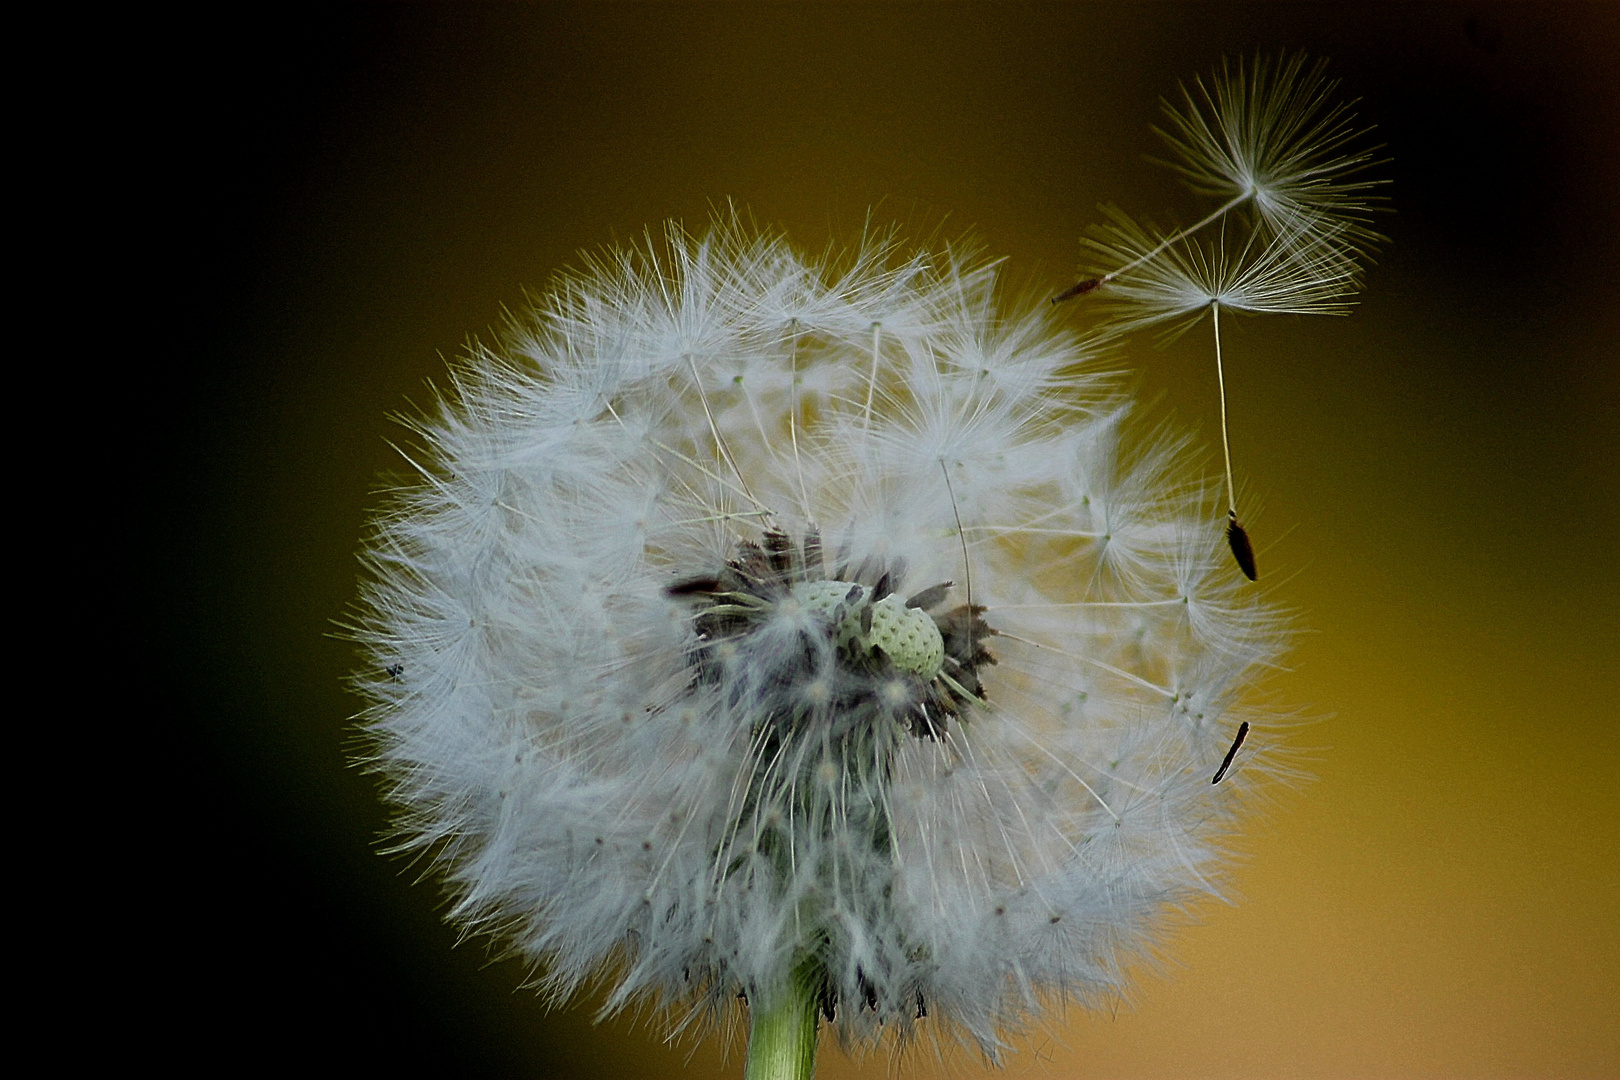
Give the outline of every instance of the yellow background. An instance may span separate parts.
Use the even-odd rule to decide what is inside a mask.
[[[710,1043],[670,1047],[629,1019],[592,1027],[588,1002],[552,1014],[519,985],[524,971],[442,925],[437,888],[373,851],[385,819],[372,780],[348,766],[351,648],[329,635],[355,594],[356,552],[379,472],[393,468],[388,415],[428,401],[424,381],[578,253],[678,216],[696,228],[727,197],[813,251],[857,231],[869,209],[920,236],[980,236],[1016,291],[1038,296],[1070,282],[1080,235],[1105,200],[1162,222],[1191,220],[1200,205],[1151,163],[1158,98],[1225,57],[1299,48],[1327,57],[1392,157],[1390,236],[1352,318],[1242,320],[1227,338],[1234,451],[1266,587],[1310,628],[1272,690],[1317,722],[1294,733],[1317,777],[1255,823],[1236,907],[1213,905],[1176,938],[1167,977],[1147,976],[1117,1014],[1063,1018],[1013,1056],[1009,1074],[1057,1077],[1591,1077],[1620,1075],[1620,568],[1619,471],[1620,23],[1612,7],[1219,5],[365,7],[225,16],[209,48],[163,53],[164,102],[152,121],[176,131],[173,227],[189,266],[173,296],[152,505],[155,553],[141,572],[167,771],[158,796],[174,811],[154,863],[185,887],[165,894],[164,957],[188,987],[174,1022],[235,1043],[243,1059],[410,1075],[592,1077],[741,1075]],[[1154,414],[1217,438],[1213,367],[1201,333],[1165,349],[1134,341],[1131,378]],[[822,1077],[889,1075],[882,1053],[858,1067],[824,1042]],[[901,1075],[935,1075],[928,1055],[905,1060]],[[974,1055],[956,1055],[951,1075],[980,1075]]]

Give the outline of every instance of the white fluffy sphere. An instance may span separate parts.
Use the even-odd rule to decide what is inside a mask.
[[[1239,727],[1238,696],[1281,648],[1281,624],[1230,566],[1205,482],[1188,472],[1180,443],[1131,436],[1124,403],[1042,311],[1010,315],[997,306],[994,269],[952,252],[906,255],[888,241],[818,265],[730,220],[697,240],[672,227],[663,243],[613,254],[560,281],[503,350],[478,350],[460,369],[441,416],[423,422],[419,475],[378,519],[360,630],[375,672],[364,676],[373,764],[388,778],[404,845],[432,852],[455,894],[454,918],[534,958],[556,995],[604,978],[613,1008],[635,1001],[664,1005],[678,1027],[745,995],[757,1007],[781,994],[789,972],[811,965],[841,1036],[857,1042],[928,1019],[992,1052],[1046,1003],[1111,999],[1169,914],[1215,886],[1221,849],[1265,741],[1257,731],[1220,785],[1210,781]]]

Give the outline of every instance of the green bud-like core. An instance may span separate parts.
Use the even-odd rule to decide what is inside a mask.
[[[935,621],[922,610],[907,607],[900,597],[893,595],[873,601],[870,587],[839,581],[800,582],[793,589],[794,597],[807,609],[836,620],[835,643],[840,647],[866,652],[881,648],[897,669],[928,679],[934,678],[943,668],[945,652],[943,637]],[[869,604],[871,608],[870,631],[862,632],[862,612]],[[851,600],[851,590],[859,590]]]

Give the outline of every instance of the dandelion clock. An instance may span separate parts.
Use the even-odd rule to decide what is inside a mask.
[[[998,294],[996,266],[963,249],[915,250],[890,232],[814,260],[729,214],[702,231],[675,226],[560,277],[497,346],[473,350],[407,453],[415,478],[394,492],[367,545],[368,580],[355,630],[367,651],[369,761],[387,780],[401,848],[429,853],[454,897],[452,919],[534,962],[541,988],[559,1002],[589,984],[606,988],[606,1010],[653,1009],[673,1032],[747,1020],[750,1078],[810,1076],[820,1027],[854,1048],[894,1040],[966,1041],[993,1059],[1050,1006],[1112,1002],[1173,914],[1219,887],[1224,841],[1276,751],[1244,694],[1283,648],[1282,620],[1232,563],[1218,524],[1217,495],[1183,441],[1141,423],[1081,339],[1055,325],[1072,308],[1016,308]],[[1340,277],[1355,248],[1325,260],[1318,250],[1344,232],[1297,209],[1297,197],[1266,244],[1304,236],[1319,264]],[[1268,257],[1296,276],[1311,270],[1286,251]]]

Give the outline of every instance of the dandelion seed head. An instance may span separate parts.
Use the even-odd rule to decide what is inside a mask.
[[[785,974],[812,964],[840,1036],[856,1045],[927,1022],[992,1054],[1053,1003],[1115,1001],[1174,913],[1220,889],[1224,846],[1258,770],[1241,759],[1212,786],[1240,717],[1258,721],[1245,693],[1283,648],[1284,620],[1235,576],[1207,527],[1213,491],[1188,465],[1185,441],[1135,429],[1128,404],[1043,312],[1008,311],[996,295],[996,267],[963,250],[905,252],[893,236],[874,237],[843,259],[805,261],[782,239],[724,219],[700,239],[672,227],[662,239],[598,257],[554,285],[504,347],[473,350],[411,456],[419,474],[378,518],[359,633],[379,675],[362,677],[373,766],[387,778],[402,848],[430,852],[456,899],[451,917],[537,963],[540,986],[560,1000],[595,979],[608,987],[607,1010],[654,1003],[677,1031],[781,994]]]

